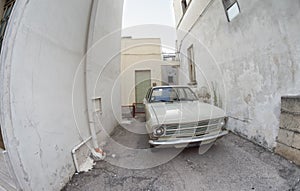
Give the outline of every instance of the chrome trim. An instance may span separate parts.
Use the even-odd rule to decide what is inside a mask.
[[[224,119],[224,117],[220,118],[215,118],[204,120],[194,122],[184,123],[163,124],[161,126],[165,128],[165,132],[163,136],[160,137],[176,137],[181,138],[181,136],[188,136],[192,137],[212,133],[210,132],[214,131],[219,128],[220,129],[222,128],[221,123]]]
[[[195,142],[206,141],[213,139],[216,139],[220,137],[224,136],[228,134],[228,131],[224,130],[225,131],[221,131],[219,134],[208,136],[209,135],[205,135],[201,137],[187,138],[171,140],[162,140],[164,141],[156,140],[149,140],[149,144],[154,145],[171,145],[182,144],[186,144]]]
[[[219,124],[217,123],[208,125],[197,126],[184,128],[170,129],[166,129],[166,132],[172,131],[187,130],[192,129],[196,129],[204,127],[219,126]],[[162,127],[164,127],[163,125]]]

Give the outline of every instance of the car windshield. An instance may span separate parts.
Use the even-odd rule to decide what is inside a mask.
[[[190,88],[186,87],[161,87],[157,88],[154,88],[152,91],[149,102],[153,103],[156,102],[165,102],[184,101],[193,101],[197,100],[197,98],[194,93]]]

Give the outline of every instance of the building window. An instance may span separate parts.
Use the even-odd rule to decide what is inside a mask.
[[[228,22],[231,22],[240,12],[240,8],[238,3],[237,0],[222,0]]]
[[[174,77],[172,76],[168,76],[168,82],[169,84],[173,84],[174,82]]]
[[[181,1],[183,14],[185,14],[186,11],[188,6],[187,0],[183,0]]]
[[[188,67],[189,71],[190,83],[188,84],[192,85],[196,85],[197,84],[196,79],[196,72],[195,67],[194,56],[194,52],[193,45],[189,47],[187,51],[188,61]]]

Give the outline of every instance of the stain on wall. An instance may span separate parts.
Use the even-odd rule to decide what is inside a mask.
[[[188,74],[187,61],[186,56],[188,47],[194,44],[197,81],[198,85],[195,89],[199,89],[203,86],[208,88],[212,104],[218,105],[221,99],[222,107],[226,110],[228,115],[232,117],[229,121],[229,129],[246,137],[269,149],[275,148],[279,128],[279,124],[281,96],[288,94],[299,94],[300,80],[300,51],[299,47],[300,41],[300,37],[299,33],[300,27],[299,23],[300,17],[300,2],[291,0],[284,1],[275,1],[269,0],[263,1],[255,0],[251,1],[243,0],[238,0],[242,11],[232,22],[228,22],[225,15],[222,1],[213,1],[193,25],[188,36],[185,32],[178,30],[178,47],[181,54],[181,68],[184,72],[182,73]],[[188,10],[195,13],[199,11],[199,7],[192,7],[198,3],[192,3]],[[188,78],[184,77],[180,77],[180,83],[184,84],[188,84]],[[188,13],[182,22],[188,22],[190,13]]]

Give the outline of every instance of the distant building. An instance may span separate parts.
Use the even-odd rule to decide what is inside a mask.
[[[163,54],[163,61],[164,61],[161,67],[162,67],[162,85],[178,85],[178,78],[179,68],[180,64],[178,58],[176,54]]]
[[[162,74],[161,67],[163,63],[161,47],[161,40],[158,38],[150,38],[134,39],[130,37],[123,37],[122,40],[121,68],[121,88],[122,106],[126,106],[134,104],[142,104],[147,91],[150,87],[154,86],[158,86],[162,84],[161,79]]]

